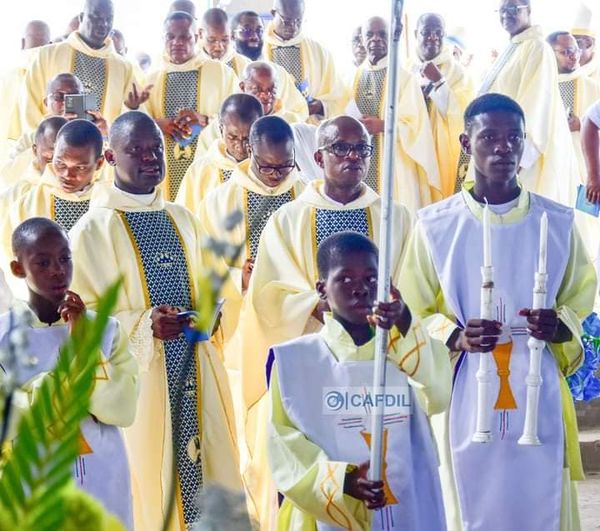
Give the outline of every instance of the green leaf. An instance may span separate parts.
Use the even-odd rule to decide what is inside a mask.
[[[115,305],[120,287],[120,281],[109,288],[98,304],[97,316],[93,319],[82,317],[76,324],[70,338],[61,349],[55,368],[43,380],[30,409],[21,419],[12,451],[3,466],[0,477],[0,514],[6,514],[12,519],[10,529],[27,531],[31,530],[42,531],[60,529],[66,514],[64,504],[65,488],[72,480],[72,467],[77,455],[80,422],[88,415],[90,397],[94,386],[94,379],[104,332],[110,315]]]

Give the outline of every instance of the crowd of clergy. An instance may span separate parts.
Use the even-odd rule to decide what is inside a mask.
[[[574,406],[567,380],[583,363],[582,323],[593,311],[597,297],[596,267],[600,248],[600,220],[590,213],[600,202],[600,58],[590,8],[573,9],[563,28],[543,28],[532,23],[532,12],[543,7],[528,0],[498,0],[497,17],[506,33],[506,47],[478,73],[461,38],[449,35],[442,15],[423,13],[403,28],[392,164],[391,300],[376,301],[388,80],[389,22],[373,15],[347,37],[354,59],[352,76],[343,75],[339,59],[303,31],[304,0],[275,0],[271,12],[198,10],[191,0],[174,0],[164,15],[162,56],[127,55],[126,34],[114,29],[112,0],[82,0],[82,9],[63,36],[52,38],[47,23],[34,19],[24,29],[21,64],[0,77],[0,312],[0,347],[7,345],[15,315],[28,315],[28,347],[39,363],[21,367],[9,433],[9,440],[81,314],[92,315],[106,290],[118,279],[123,283],[104,340],[88,419],[82,426],[83,448],[74,471],[75,482],[102,502],[130,530],[189,529],[204,515],[198,497],[213,486],[239,494],[255,530],[579,530],[576,482],[584,479]],[[369,479],[370,406],[341,411],[327,400],[332,390],[356,391],[371,385],[375,345],[374,329],[389,329],[387,381],[404,400],[386,413],[383,480]],[[530,337],[544,341],[538,425],[540,445],[519,445],[525,418]],[[490,443],[474,442],[480,352],[492,352]],[[495,271],[492,319],[480,318],[481,264]],[[194,337],[191,312],[219,298],[211,328]],[[543,262],[547,288],[546,307],[532,307],[534,275]],[[537,261],[543,236],[544,258]]]

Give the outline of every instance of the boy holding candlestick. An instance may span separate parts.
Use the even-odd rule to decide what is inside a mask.
[[[573,222],[572,210],[521,188],[517,175],[524,147],[525,117],[518,103],[500,94],[487,94],[473,101],[465,113],[465,130],[460,139],[463,150],[473,157],[476,182],[467,184],[459,194],[420,211],[401,277],[400,289],[414,314],[422,318],[437,315],[437,322],[428,331],[447,344],[454,366],[454,385],[449,413],[434,420],[442,453],[442,475],[449,529],[489,530],[518,530],[579,529],[575,490],[571,481],[583,479],[574,409],[565,377],[573,373],[582,361],[581,320],[591,312],[596,288],[596,276]],[[545,342],[541,357],[538,418],[534,427],[542,445],[533,446],[518,444],[524,429],[530,354],[529,337]],[[487,395],[490,400],[478,402],[478,381],[479,357],[471,354],[492,352]],[[491,319],[481,319],[481,265],[485,273],[491,273],[492,286]],[[547,275],[545,308],[532,309],[535,273]],[[489,443],[473,442],[479,404],[488,417]],[[478,479],[488,478],[484,489]],[[547,224],[541,222],[546,212]]]

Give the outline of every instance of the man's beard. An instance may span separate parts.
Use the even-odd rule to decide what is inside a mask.
[[[237,52],[249,58],[250,60],[255,61],[259,59],[262,54],[263,43],[262,40],[259,47],[251,47],[246,43],[242,41],[237,41],[236,39],[235,43],[235,47]]]

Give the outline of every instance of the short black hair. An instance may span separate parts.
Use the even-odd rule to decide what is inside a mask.
[[[196,33],[196,22],[193,16],[187,12],[183,11],[175,11],[168,14],[164,21],[163,25],[163,29],[166,30],[167,26],[170,22],[180,20],[184,20],[190,23],[191,28],[194,33]]]
[[[205,29],[210,26],[223,26],[228,27],[228,18],[227,14],[223,9],[217,8],[209,8],[203,15],[201,19],[201,28]]]
[[[335,257],[351,253],[363,252],[372,254],[378,257],[378,248],[369,238],[359,233],[351,231],[342,231],[331,235],[324,240],[319,246],[317,253],[317,266],[320,279],[325,279],[328,275]]]
[[[242,121],[248,124],[252,123],[263,116],[264,113],[262,105],[258,99],[253,95],[242,93],[236,93],[226,98],[223,102],[220,110],[219,117],[222,121],[226,114],[234,114]]]
[[[158,133],[162,139],[162,134],[156,122],[146,113],[139,111],[128,111],[128,112],[121,114],[113,123],[110,128],[109,137],[109,143],[112,148],[130,136],[132,129],[142,126],[152,130],[153,131],[158,131]]]
[[[68,123],[67,119],[61,116],[51,116],[41,121],[36,131],[34,137],[34,141],[37,145],[41,139],[49,132],[53,132],[57,135],[61,128]]]
[[[523,110],[519,104],[514,100],[504,95],[496,93],[488,93],[477,98],[470,103],[464,113],[464,124],[465,130],[468,130],[471,126],[475,117],[487,113],[501,111],[515,114],[519,116],[525,125],[525,115]]]
[[[11,242],[13,254],[16,256],[26,247],[51,233],[58,233],[64,236],[68,240],[67,232],[59,225],[55,222],[47,218],[41,217],[33,217],[26,220],[16,227],[12,234]]]
[[[96,125],[90,121],[82,119],[76,119],[66,123],[59,131],[56,138],[56,145],[61,139],[70,146],[75,147],[81,147],[92,146],[96,157],[99,158],[103,153],[103,139],[102,134]]]
[[[269,144],[279,144],[290,141],[294,142],[294,137],[293,132],[289,124],[281,118],[276,116],[263,116],[253,123],[250,132],[249,141],[250,145],[254,145],[259,142],[263,141]]]
[[[567,31],[562,30],[564,31],[557,31],[552,33],[547,36],[546,41],[552,46],[553,46],[558,43],[557,42],[560,37],[565,36],[570,36],[571,34]]]
[[[245,16],[250,17],[252,17],[261,18],[259,14],[257,12],[250,10],[246,10],[239,12],[234,15],[231,20],[231,28],[232,30],[236,28],[240,23],[241,18]]]

